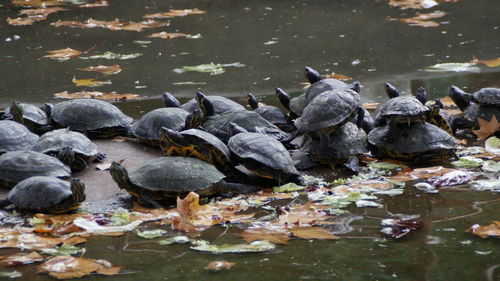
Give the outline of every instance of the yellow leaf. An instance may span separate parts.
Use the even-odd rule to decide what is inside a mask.
[[[500,221],[493,221],[493,223],[489,225],[485,226],[481,226],[477,224],[470,227],[467,231],[471,231],[472,229],[472,233],[482,238],[495,237],[499,237],[500,235]]]
[[[228,270],[228,269],[232,268],[235,264],[235,263],[224,261],[214,261],[212,262],[211,262],[203,269],[207,270],[216,271],[220,271],[224,269]]]
[[[473,130],[473,132],[478,138],[480,140],[488,138],[491,135],[500,130],[500,124],[497,119],[495,115],[493,115],[490,121],[485,120],[480,118],[478,118],[479,128],[478,130]]]
[[[255,227],[247,229],[240,234],[245,242],[249,243],[254,241],[261,240],[266,240],[274,244],[287,244],[289,239],[289,232],[282,226],[274,226],[270,226],[262,227]]]
[[[339,239],[341,238],[337,236],[332,233],[326,229],[319,227],[296,227],[289,230],[296,237],[304,239],[325,239],[334,240]]]
[[[84,68],[80,68],[80,70],[86,71],[90,71],[99,72],[105,75],[110,75],[120,73],[122,69],[121,69],[119,65],[115,65],[107,66],[100,65],[96,66],[91,66]]]
[[[86,79],[76,79],[74,76],[72,80],[72,81],[77,87],[82,86],[92,87],[96,87],[108,84],[111,84],[111,81],[99,81],[92,78]]]
[[[363,107],[365,107],[365,109],[370,110],[374,110],[381,104],[377,102],[366,102],[368,103],[363,103]]]
[[[49,51],[47,52],[48,54],[42,57],[44,57],[44,58],[63,59],[68,59],[74,57],[76,57],[82,54],[82,52],[69,48],[65,48],[67,49],[61,49]]]
[[[500,58],[493,59],[489,60],[480,60],[474,57],[473,60],[470,61],[470,63],[481,64],[483,64],[489,67],[496,67],[500,66]]]

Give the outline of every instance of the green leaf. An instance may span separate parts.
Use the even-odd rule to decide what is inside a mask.
[[[253,253],[264,252],[272,250],[275,248],[275,245],[269,242],[264,240],[265,241],[255,241],[249,244],[234,244],[212,245],[203,245],[195,246],[191,247],[191,249],[204,252],[209,252],[215,254],[238,253]]]
[[[459,160],[457,160],[450,163],[455,167],[462,168],[475,168],[479,167],[483,164],[483,160],[475,157],[469,156],[465,156],[467,157],[460,157]]]
[[[107,51],[104,53],[99,55],[95,55],[86,57],[78,57],[81,59],[102,59],[100,58],[107,59],[117,59],[124,60],[137,58],[138,57],[143,55],[141,53],[123,54],[118,54],[108,51]]]
[[[371,170],[380,171],[390,171],[398,169],[401,169],[405,166],[401,165],[392,163],[377,161],[369,163],[368,164],[368,165]]]
[[[305,186],[301,186],[291,182],[280,186],[274,187],[273,186],[273,191],[276,192],[290,192],[302,190],[303,190],[307,188]]]
[[[500,139],[496,137],[489,137],[485,142],[485,149],[490,152],[496,154],[500,154]]]
[[[176,243],[186,243],[191,242],[191,239],[186,236],[177,236],[158,241],[158,244],[163,245],[168,245]]]
[[[11,278],[17,278],[22,276],[22,273],[21,273],[17,271],[12,271],[10,272],[0,272],[0,277]]]
[[[114,213],[110,219],[111,219],[111,221],[110,225],[113,225],[118,226],[128,224],[130,221],[130,215],[128,210],[121,208],[116,212]]]
[[[143,238],[147,239],[151,239],[159,237],[168,232],[162,229],[155,229],[155,230],[137,231],[137,235]]]
[[[347,180],[344,178],[339,178],[335,180],[330,183],[330,187],[331,185],[332,187],[344,184]]]
[[[425,67],[424,70],[428,72],[480,72],[481,70],[480,68],[471,63],[439,63],[441,64],[436,64],[431,66]]]
[[[62,245],[57,247],[51,248],[41,249],[40,252],[47,255],[58,256],[68,256],[75,255],[81,253],[85,253],[85,248],[82,248],[71,245]]]
[[[483,171],[488,172],[495,173],[500,171],[500,162],[491,160],[489,160],[484,162],[481,168]]]

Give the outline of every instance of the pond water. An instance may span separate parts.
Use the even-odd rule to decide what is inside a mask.
[[[160,106],[161,92],[168,91],[185,101],[199,91],[209,94],[225,95],[243,104],[247,92],[252,92],[266,103],[275,104],[274,87],[280,87],[293,94],[300,94],[304,83],[303,69],[305,65],[313,67],[323,74],[334,72],[348,76],[362,84],[361,94],[363,102],[384,101],[383,83],[389,81],[407,94],[414,93],[417,87],[425,86],[431,98],[445,96],[451,83],[469,91],[488,86],[500,87],[500,67],[479,66],[479,72],[424,72],[423,68],[439,63],[466,63],[474,57],[487,60],[500,57],[500,22],[498,18],[499,2],[494,0],[458,1],[444,1],[431,9],[419,10],[392,7],[384,0],[246,1],[213,0],[169,1],[147,0],[108,0],[109,7],[82,9],[67,1],[67,10],[49,15],[47,20],[28,26],[11,26],[6,24],[7,17],[16,18],[21,8],[3,0],[0,7],[0,108],[6,107],[12,100],[41,104],[61,101],[53,96],[56,92],[90,90],[143,95],[143,100],[114,103],[131,116],[137,117],[146,111]],[[295,240],[269,253],[242,255],[235,254],[218,256],[194,252],[185,244],[159,246],[130,233],[123,237],[93,237],[87,244],[85,257],[105,259],[124,268],[124,274],[112,277],[99,277],[108,280],[436,280],[500,280],[498,241],[476,237],[464,231],[474,223],[487,224],[498,217],[500,202],[498,193],[472,191],[468,189],[446,189],[435,195],[417,191],[408,184],[402,196],[381,196],[382,209],[348,207],[351,231],[338,234],[343,238],[337,241]],[[197,8],[207,13],[170,18],[170,26],[145,30],[141,32],[55,27],[49,24],[61,20],[85,21],[90,18],[98,20],[143,21],[143,15],[185,8]],[[380,232],[380,220],[395,214],[418,214],[425,226],[413,235],[401,240],[385,240]],[[140,57],[128,60],[83,59],[75,58],[62,62],[41,57],[49,51],[67,47],[88,52],[81,56],[101,54],[107,51],[123,54],[142,53]],[[202,238],[216,244],[240,242],[238,226],[227,228],[216,226],[203,233]],[[192,72],[178,73],[174,69],[212,62],[222,64],[240,62],[244,67],[227,67],[225,73],[218,75]],[[440,26],[425,28],[387,19],[412,17],[419,13],[429,13],[440,10],[447,14],[435,20]],[[119,64],[122,70],[119,74],[107,76],[78,69],[99,64],[106,65]],[[204,265],[215,260],[225,260],[237,263],[232,270],[214,274],[203,270]],[[147,36],[160,31],[202,34],[200,39],[177,38],[167,40]],[[111,84],[93,88],[74,86],[72,78],[110,80]],[[22,271],[26,280],[44,280],[50,277],[37,275],[32,267],[23,267]],[[176,235],[176,231],[168,230],[170,235]]]

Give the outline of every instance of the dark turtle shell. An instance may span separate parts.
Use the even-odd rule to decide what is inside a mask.
[[[243,110],[245,109],[243,105],[237,103],[230,99],[220,96],[205,96],[213,105],[215,114],[221,114],[228,111],[239,110]],[[193,98],[180,107],[190,113],[194,111],[199,108],[198,102]]]
[[[120,179],[112,178],[118,183],[120,187],[125,189],[133,195],[136,195],[145,192],[153,195],[151,199],[157,200],[161,200],[181,195],[184,195],[190,192],[195,192],[201,195],[209,195],[217,192],[216,185],[226,177],[212,165],[199,159],[187,157],[161,157],[146,162],[133,171],[128,173],[129,184],[123,183]]]
[[[203,124],[203,128],[208,132],[214,135],[226,143],[231,136],[230,129],[230,123],[234,123],[250,132],[257,132],[269,135],[278,140],[283,140],[289,137],[289,134],[284,132],[275,125],[266,120],[257,113],[253,111],[243,110],[238,110],[234,111],[229,111],[219,115],[207,116]]]
[[[162,108],[156,109],[145,114],[132,125],[131,132],[138,140],[154,146],[159,146],[159,131],[162,126],[174,130],[179,131],[184,128],[186,118],[189,114],[187,111],[179,108],[170,107],[168,108]]]
[[[472,94],[472,97],[473,101],[479,104],[484,105],[500,105],[500,88],[497,88],[489,87],[487,88],[483,88],[479,90]]]
[[[230,152],[226,144],[220,140],[220,139],[213,135],[204,131],[197,129],[190,129],[180,132],[189,143],[195,144],[201,144],[205,147],[210,151],[217,151],[214,153],[220,154],[225,158],[228,163],[230,160]]]
[[[500,107],[493,105],[485,105],[472,103],[470,106],[465,109],[463,116],[467,120],[468,126],[466,126],[474,129],[478,129],[479,125],[478,120],[479,118],[485,120],[490,121],[493,116],[496,116],[496,120],[500,120]]]
[[[59,154],[63,149],[68,148],[72,149],[76,158],[85,162],[85,166],[89,164],[97,158],[99,154],[97,146],[89,139],[81,133],[69,130],[70,129],[60,129],[48,132],[41,136],[35,144],[32,149],[34,151],[40,152],[57,158]],[[77,165],[73,165],[73,163],[66,163],[72,168],[76,170]]]
[[[278,107],[269,105],[258,105],[260,106],[252,111],[256,112],[265,119],[272,123],[276,125],[281,124],[285,124],[289,122],[287,117],[286,114],[281,111]]]
[[[90,137],[110,137],[115,135],[124,134],[128,131],[128,126],[132,123],[132,118],[127,116],[118,108],[110,103],[95,99],[74,99],[56,104],[51,111],[51,119],[56,126],[60,128],[67,128],[84,133]]]
[[[24,103],[19,103],[23,111],[24,125],[31,129],[36,131],[40,127],[47,126],[49,122],[46,112],[36,105]],[[11,105],[5,111],[5,119],[9,119],[13,118],[11,111]]]
[[[426,122],[420,123],[413,123],[409,126],[403,124],[391,123],[373,129],[368,135],[368,143],[374,147],[373,151],[375,155],[380,154],[383,156],[403,161],[419,163],[444,161],[455,156],[455,141],[453,137],[445,131],[436,126]]]
[[[324,92],[334,90],[342,90],[348,87],[349,86],[345,83],[339,80],[331,78],[326,78],[328,79],[323,79],[313,83],[309,87],[306,91],[304,99],[304,105],[307,106],[315,97]]]
[[[308,132],[341,126],[356,114],[360,105],[360,98],[358,93],[348,89],[344,89],[342,90],[333,90],[324,92],[320,94],[305,107],[300,118],[295,120],[295,124],[298,129],[303,132]]]
[[[262,177],[269,178],[273,178],[277,181],[286,180],[289,178],[295,177],[299,174],[287,149],[277,140],[267,135],[259,133],[248,132],[246,133],[239,133],[229,139],[228,146],[233,155],[235,155],[241,164],[251,171]]]
[[[29,151],[15,151],[13,152],[8,152],[0,156],[0,188],[11,188],[19,182],[31,176],[47,176],[63,178],[71,176],[71,170],[56,158],[47,155],[39,152]]]
[[[425,106],[417,99],[415,97],[405,96],[400,96],[389,99],[386,103],[384,103],[375,117],[375,125],[384,125],[384,122],[381,120],[394,120],[400,123],[404,123],[416,121],[423,120],[425,115],[428,113],[429,109]]]
[[[81,202],[85,200],[85,196],[80,197],[78,201],[74,202],[72,199],[73,193],[70,182],[53,177],[41,176],[34,176],[23,180],[14,186],[15,187],[9,191],[8,200],[15,205],[18,209],[35,212],[44,212],[55,213],[67,211],[77,208]]]
[[[301,115],[305,107],[305,94],[302,94],[298,96],[291,99],[289,104],[290,110],[294,113],[299,116]]]
[[[32,133],[23,125],[13,121],[7,120],[0,120],[0,155],[6,152],[11,151],[26,150],[30,150],[39,138],[38,135]]]

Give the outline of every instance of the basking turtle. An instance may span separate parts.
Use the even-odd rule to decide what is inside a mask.
[[[437,126],[444,130],[453,136],[454,129],[453,131],[451,125],[452,120],[450,116],[442,109],[442,102],[438,99],[430,101],[427,100],[427,94],[425,88],[419,87],[415,96],[420,102],[426,106],[429,110],[425,117],[426,122],[428,122]]]
[[[21,211],[47,213],[63,213],[76,210],[85,199],[85,185],[78,179],[72,179],[70,182],[53,177],[41,176],[34,176],[25,179],[16,184],[8,193],[8,201]]]
[[[230,131],[230,123],[234,123],[251,132],[257,132],[269,135],[278,140],[283,141],[287,141],[290,137],[289,133],[284,132],[275,125],[263,118],[256,112],[245,110],[246,109],[240,110],[227,111],[219,115],[215,114],[214,107],[212,103],[207,99],[205,95],[201,93],[197,93],[197,100],[205,116],[205,119],[202,126],[203,126],[204,130],[214,135],[226,143],[231,136]]]
[[[318,81],[311,83],[310,87],[306,90],[305,94],[305,98],[304,103],[306,107],[315,97],[324,92],[334,90],[341,90],[345,89],[349,87],[349,85],[339,80],[332,78],[325,78],[327,79],[322,79]]]
[[[139,142],[145,143],[154,146],[159,146],[160,135],[159,134],[160,128],[164,127],[175,130],[181,130],[185,127],[186,119],[190,113],[180,108],[168,107],[166,108],[159,108],[151,111],[145,114],[138,120],[132,124],[130,132],[134,135]]]
[[[81,133],[65,129],[59,129],[43,134],[38,140],[33,147],[32,150],[46,154],[55,157],[68,166],[74,171],[81,171],[87,168],[90,163],[94,161],[100,161],[104,159],[105,155],[98,152],[97,146]]]
[[[229,148],[222,141],[213,135],[199,129],[189,129],[180,132],[163,127],[159,131],[160,137],[160,146],[167,156],[191,156],[215,165],[220,171],[229,171],[232,167]]]
[[[38,139],[38,135],[35,134],[29,131],[25,126],[14,121],[6,120],[0,120],[0,155],[9,151],[30,150]]]
[[[417,123],[413,123],[409,126],[392,121],[385,125],[374,128],[368,135],[368,143],[373,154],[377,157],[387,157],[402,161],[417,163],[424,163],[445,161],[456,156],[455,151],[455,139],[445,131],[435,125],[425,122]]]
[[[425,118],[429,111],[429,109],[422,104],[419,100],[413,97],[407,96],[398,96],[400,97],[395,97],[389,100],[383,104],[376,116],[375,121],[375,126],[381,126],[385,125],[387,120],[391,120],[397,123],[406,123],[408,124],[412,122],[424,122]]]
[[[14,151],[12,152],[7,152],[0,156],[0,188],[11,188],[19,182],[32,176],[49,176],[53,177],[66,178],[70,176],[71,172],[69,168],[56,158],[50,156],[39,152],[29,151]]]
[[[49,121],[46,112],[37,106],[32,104],[22,103],[17,102],[19,101],[13,101],[9,107],[4,111],[4,119],[8,119],[13,120],[19,123],[24,125],[31,131],[38,134],[41,134],[51,129],[48,125]]]
[[[235,183],[228,183],[224,181],[225,175],[223,174],[212,165],[199,159],[188,157],[161,157],[146,162],[132,172],[128,172],[120,163],[113,162],[110,169],[111,176],[121,189],[125,189],[129,193],[138,199],[139,203],[156,207],[161,207],[158,201],[170,199],[180,196],[184,196],[190,192],[195,192],[202,196],[207,196],[220,192],[233,189],[240,191],[249,186]],[[249,190],[254,191],[253,187]]]
[[[256,97],[253,94],[249,93],[247,95],[247,102],[249,106],[253,111],[258,113],[262,117],[278,127],[283,130],[289,132],[293,131],[295,128],[293,124],[290,120],[285,113],[284,113],[278,108],[274,106],[266,105],[259,104]]]
[[[46,106],[47,113],[50,117],[52,125],[57,128],[66,128],[86,134],[89,138],[104,138],[119,135],[126,135],[133,118],[127,116],[119,109],[110,103],[95,99],[72,99],[74,100],[65,101],[54,105],[48,104]]]
[[[174,107],[179,108],[181,107],[181,103],[170,93],[168,92],[164,92],[162,95],[162,100],[166,108],[167,107]]]
[[[244,106],[238,103],[237,103],[230,99],[220,96],[206,96],[205,94],[205,98],[211,102],[213,106],[214,110],[214,114],[221,114],[228,111],[245,110]],[[197,109],[200,109],[196,98],[193,98],[181,106],[181,108],[189,112],[192,112]]]
[[[233,123],[231,124],[234,136],[229,139],[228,146],[235,160],[257,176],[270,179],[274,179],[279,185],[289,181],[296,181],[300,180],[299,172],[295,168],[292,158],[286,148],[277,140],[265,134],[250,132],[245,132],[244,128],[240,127],[236,130],[240,133],[235,132],[236,125]]]
[[[285,92],[280,88],[275,88],[275,90],[276,96],[284,108],[288,110],[287,116],[291,119],[295,119],[301,115],[303,110],[305,106],[305,94],[302,94],[296,97],[292,98]]]

